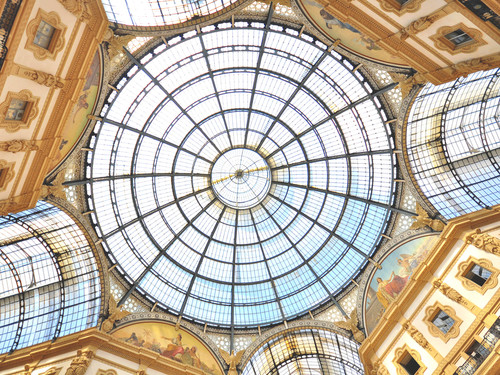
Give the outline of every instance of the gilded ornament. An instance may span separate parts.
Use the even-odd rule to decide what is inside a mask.
[[[481,233],[481,229],[476,229],[475,233],[466,237],[466,242],[478,248],[488,252],[496,255],[500,255],[500,239],[497,238],[485,233]]]
[[[90,20],[91,16],[89,9],[89,5],[90,1],[88,0],[58,0],[65,8],[67,10],[80,19],[86,21]]]
[[[77,355],[71,362],[70,366],[66,371],[65,375],[84,375],[94,355],[93,351],[89,350],[81,351],[83,350],[78,350]]]
[[[400,39],[405,41],[410,35],[414,35],[420,32],[425,30],[433,24],[440,16],[437,14],[431,15],[422,17],[411,23],[406,27],[401,30]]]
[[[219,351],[225,362],[229,365],[229,369],[227,373],[227,375],[238,375],[238,373],[236,367],[240,362],[242,357],[245,350],[242,350],[234,354],[234,351],[231,352],[231,354],[221,349],[219,349]]]
[[[62,368],[50,367],[52,368],[50,368],[44,372],[43,372],[38,375],[58,375]]]
[[[0,151],[12,152],[13,153],[24,151],[34,151],[39,149],[39,148],[35,143],[35,142],[27,140],[9,140],[11,141],[6,141],[0,142]]]
[[[59,173],[53,181],[51,181],[51,185],[42,185],[40,191],[40,199],[46,198],[51,195],[58,198],[62,199],[66,199],[66,194],[64,188],[63,182],[65,181],[65,172],[64,170]]]
[[[426,226],[430,227],[433,231],[442,231],[446,225],[439,220],[434,219],[430,219],[426,211],[417,203],[416,206],[417,216],[411,216],[415,220],[410,227],[410,229],[418,229],[422,228]]]
[[[36,70],[32,70],[24,69],[23,76],[42,85],[49,87],[60,88],[64,87],[64,84],[61,79],[51,74]]]
[[[110,60],[117,56],[119,53],[123,52],[123,47],[128,45],[129,42],[136,38],[134,35],[123,35],[119,36],[114,34],[111,29],[108,29],[104,36],[104,42],[107,42],[108,46],[107,50]]]
[[[126,311],[122,305],[118,307],[116,302],[112,295],[110,295],[109,302],[108,315],[108,319],[104,320],[101,326],[101,330],[107,333],[113,329],[115,321],[123,319],[126,316],[130,314],[130,312]]]
[[[350,315],[349,319],[346,319],[346,321],[337,321],[333,323],[338,327],[345,329],[352,332],[354,339],[360,343],[364,341],[365,337],[365,336],[362,331],[358,328],[358,320],[356,310],[353,310]]]
[[[428,82],[423,75],[419,73],[417,73],[410,77],[407,77],[406,75],[399,73],[388,72],[391,77],[393,81],[398,82],[398,86],[401,90],[402,98],[407,97],[410,92],[414,86],[424,84]]]

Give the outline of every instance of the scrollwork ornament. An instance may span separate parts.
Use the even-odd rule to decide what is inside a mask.
[[[500,239],[497,238],[485,233],[481,233],[481,229],[477,229],[475,233],[470,235],[466,237],[466,242],[480,249],[485,251],[496,255],[500,255]]]
[[[39,148],[35,143],[35,142],[27,140],[12,140],[8,141],[0,141],[0,151],[4,151],[13,153],[27,151],[35,151],[39,149]]]
[[[425,30],[433,24],[441,16],[437,15],[431,15],[422,17],[411,23],[406,27],[401,30],[400,39],[405,41],[410,35],[414,35]]]

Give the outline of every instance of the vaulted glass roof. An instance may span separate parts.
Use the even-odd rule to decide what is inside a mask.
[[[102,0],[103,5],[109,20],[123,25],[144,26],[161,26],[177,24],[192,20],[218,12],[231,5],[243,1],[239,0]]]
[[[91,216],[112,263],[130,285],[121,303],[132,293],[139,292],[160,308],[198,322],[225,327],[243,328],[276,323],[299,316],[335,298],[365,266],[381,238],[393,209],[395,168],[394,145],[387,118],[376,96],[385,90],[375,91],[352,63],[310,36],[269,22],[251,22],[221,23],[162,42],[140,57],[128,56],[132,63],[107,100],[90,141],[86,174]]]

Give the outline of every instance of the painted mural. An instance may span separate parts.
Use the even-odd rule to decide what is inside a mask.
[[[84,86],[80,95],[68,118],[61,135],[61,140],[56,154],[49,168],[50,171],[57,166],[69,153],[80,138],[85,129],[88,122],[88,116],[93,110],[99,94],[102,71],[101,66],[101,61],[98,50],[93,58],[89,71],[87,73]]]
[[[390,303],[394,301],[404,288],[408,282],[412,274],[417,267],[426,256],[437,240],[438,235],[428,235],[411,240],[395,247],[381,263],[382,269],[378,269],[372,274],[368,284],[364,305],[365,319],[365,327],[368,334],[372,332],[380,318]]]
[[[405,62],[396,56],[392,55],[376,45],[374,41],[347,23],[344,23],[326,11],[322,5],[313,0],[295,0],[304,14],[316,28],[332,40],[340,39],[343,46],[352,52],[370,60],[374,60],[380,63],[401,66],[406,66]]]
[[[175,326],[159,322],[142,322],[125,326],[112,333],[112,336],[120,340],[136,346],[152,350],[167,358],[192,366],[202,370],[208,374],[218,375],[222,375],[223,373],[216,359],[201,341],[191,334],[183,329],[175,330]]]

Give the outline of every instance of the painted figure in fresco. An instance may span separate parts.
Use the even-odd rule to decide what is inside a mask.
[[[332,29],[332,25],[340,27],[342,29],[346,29],[359,35],[359,43],[363,44],[366,49],[371,50],[380,50],[381,48],[377,46],[373,40],[369,38],[364,35],[358,30],[347,23],[341,21],[329,13],[324,9],[320,9],[320,16],[325,20],[325,25],[328,29]]]
[[[139,341],[135,332],[131,332],[133,333],[126,339],[125,338],[125,342],[129,342],[135,345],[139,343]]]
[[[382,280],[379,276],[377,279],[378,284],[377,297],[383,306],[387,308],[390,303],[393,302],[405,286],[408,280],[409,276],[403,277],[395,275],[394,270],[388,280]]]
[[[172,344],[168,344],[166,348],[161,354],[166,357],[173,359],[175,359],[175,356],[179,354],[181,355],[184,354],[185,350],[182,345],[182,336],[183,335],[179,334],[174,338],[170,339],[171,338],[164,337],[162,338],[172,342],[170,343]]]

